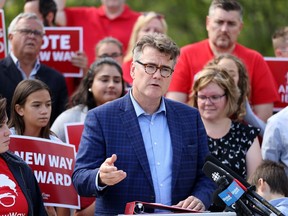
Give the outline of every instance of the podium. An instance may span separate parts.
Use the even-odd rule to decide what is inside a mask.
[[[173,216],[171,215],[176,216],[236,216],[236,213],[234,212],[207,212],[203,213],[171,213],[163,214],[164,213],[155,214],[157,213],[153,214],[140,214],[142,215],[157,216],[161,215],[162,216]],[[125,214],[121,214],[118,216],[124,216],[128,214],[123,215]]]
[[[135,215],[139,214],[144,215],[156,215],[167,216],[165,215],[186,216],[194,215],[201,216],[205,215],[212,216],[236,216],[236,212],[215,212],[201,211],[201,212],[190,210],[192,209],[187,209],[174,206],[169,206],[157,203],[150,203],[138,201],[133,201],[135,202],[130,202],[126,204],[125,211],[125,213],[120,215]],[[164,210],[164,212],[149,213],[145,213],[145,208],[149,209],[160,210]]]

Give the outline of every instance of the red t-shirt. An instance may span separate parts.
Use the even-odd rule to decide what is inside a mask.
[[[20,215],[27,216],[28,214],[28,205],[25,197],[21,189],[18,184],[18,183],[9,169],[6,163],[3,158],[0,157],[0,215]]]
[[[277,92],[276,83],[270,70],[267,64],[261,54],[256,51],[243,46],[237,43],[232,54],[236,56],[242,60],[245,64],[248,71],[250,81],[251,89],[251,96],[250,101],[252,105],[267,103],[271,103],[275,102],[279,100],[279,96]],[[205,66],[208,61],[214,58],[213,52],[211,50],[209,44],[208,39],[192,44],[185,46],[181,49],[181,53],[178,61],[175,68],[172,79],[169,89],[170,92],[180,92],[188,94],[192,91],[191,90],[194,78],[194,75],[198,72]]]
[[[126,5],[125,5],[123,13],[118,17],[112,20],[109,19],[105,14],[104,7],[102,6],[98,8],[94,7],[84,7],[66,8],[65,10],[67,22],[67,26],[82,26],[83,30],[84,50],[88,57],[89,65],[93,62],[95,58],[95,47],[98,42],[102,39],[108,36],[114,37],[121,41],[123,45],[124,51],[126,51],[129,41],[133,26],[137,19],[140,13],[133,11]]]

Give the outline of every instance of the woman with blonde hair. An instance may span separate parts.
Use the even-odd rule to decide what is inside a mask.
[[[133,28],[128,46],[122,67],[123,71],[123,77],[126,83],[130,84],[131,86],[132,82],[132,79],[130,75],[130,68],[132,60],[132,52],[133,48],[138,40],[144,35],[151,33],[159,33],[166,34],[168,29],[164,16],[158,13],[152,11],[150,12],[145,12],[140,15],[135,23]]]
[[[237,111],[238,107],[237,103],[240,96],[240,92],[231,76],[230,76],[225,68],[215,65],[211,66],[207,66],[200,72],[198,74],[193,86],[192,93],[189,97],[189,104],[194,107],[198,108],[208,136],[208,142],[210,153],[224,164],[228,166],[239,175],[246,179],[253,173],[262,161],[260,146],[257,136],[259,133],[259,129],[252,126],[241,123],[237,121],[233,121],[230,117]]]

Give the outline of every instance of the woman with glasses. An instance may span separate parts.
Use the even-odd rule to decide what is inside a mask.
[[[266,125],[266,123],[259,118],[253,111],[251,106],[249,102],[250,94],[250,84],[247,70],[244,64],[240,59],[235,56],[231,54],[223,54],[218,56],[208,63],[207,65],[218,65],[225,68],[229,74],[233,79],[240,91],[240,96],[238,102],[238,108],[234,115],[233,114],[233,119],[240,121],[243,121],[251,125],[260,129],[260,136],[263,137]]]
[[[189,104],[194,107],[198,108],[208,136],[209,149],[212,155],[219,159],[224,164],[228,166],[239,175],[246,179],[253,173],[262,161],[260,146],[257,136],[260,129],[231,120],[231,116],[237,111],[238,107],[237,103],[240,96],[240,92],[235,83],[232,77],[228,74],[227,70],[216,65],[205,67],[197,76],[196,80],[194,82],[191,95],[189,97]]]
[[[106,58],[108,57],[112,58],[120,64],[118,65],[122,65],[123,61],[123,46],[121,42],[117,39],[113,37],[105,37],[104,39],[100,40],[97,44],[95,48],[95,60],[102,58]]]
[[[7,125],[8,118],[6,112],[6,98],[0,98],[0,215],[11,215],[12,212],[15,215],[25,215],[29,216],[36,215],[43,216],[47,215],[44,207],[41,193],[38,184],[30,167],[19,157],[9,151],[9,144],[10,140],[9,137],[11,133]]]

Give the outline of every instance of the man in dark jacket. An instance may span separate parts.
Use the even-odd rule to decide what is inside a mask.
[[[42,43],[44,31],[43,23],[35,14],[27,13],[22,13],[15,17],[8,28],[8,37],[10,44],[10,53],[7,57],[0,61],[0,95],[7,98],[8,104],[7,109],[8,117],[10,113],[10,104],[15,89],[18,83],[24,79],[39,79],[48,85],[52,93],[52,111],[51,122],[53,122],[58,115],[64,110],[68,99],[68,95],[65,80],[63,75],[51,68],[40,63],[38,57]]]

